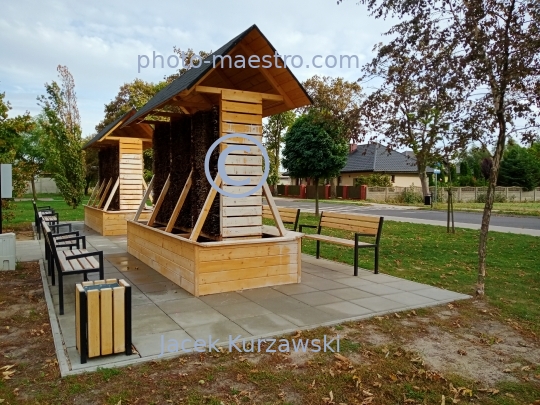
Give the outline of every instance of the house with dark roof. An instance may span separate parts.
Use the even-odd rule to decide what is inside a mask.
[[[347,162],[345,166],[341,171],[341,175],[338,180],[339,185],[353,186],[357,177],[370,175],[375,173],[389,175],[394,186],[405,187],[413,185],[420,186],[420,180],[417,171],[417,166],[416,159],[412,153],[404,153],[389,149],[387,146],[377,143],[372,143],[360,145],[351,144]],[[433,168],[428,168],[428,173],[432,172]]]

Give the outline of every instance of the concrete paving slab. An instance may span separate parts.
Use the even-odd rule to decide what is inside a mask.
[[[266,335],[278,331],[296,330],[297,326],[280,316],[273,313],[265,314],[247,318],[240,318],[235,321],[237,324],[254,336]]]
[[[383,284],[376,284],[374,283],[373,285],[365,286],[357,286],[358,289],[368,292],[375,295],[385,295],[402,292],[401,290],[394,288],[386,286]]]
[[[219,322],[228,321],[228,318],[213,308],[208,308],[204,309],[179,312],[169,314],[170,318],[174,320],[180,326],[185,329],[195,326],[206,324]]]
[[[203,296],[199,298],[207,304],[215,308],[225,305],[250,302],[251,301],[244,296],[236,292],[229,292],[225,293]]]
[[[231,336],[233,340],[238,336],[242,338],[251,336],[251,334],[237,324],[229,320],[226,320],[195,326],[188,327],[184,330],[194,339],[202,339],[208,342],[211,338],[214,342],[216,338],[223,342],[229,341],[229,336]]]
[[[174,351],[175,341],[178,345],[177,350],[182,351],[182,344],[184,349],[191,349],[193,346],[193,340],[183,329],[179,329],[170,331],[145,335],[138,335],[133,338],[133,344],[141,357],[151,356]]]
[[[339,289],[333,290],[328,290],[327,293],[335,296],[343,300],[351,300],[370,297],[373,297],[374,295],[365,291],[361,290],[351,287]]]
[[[303,284],[286,284],[288,285],[275,286],[274,289],[284,294],[289,295],[291,295],[319,291],[314,288]]]
[[[384,297],[378,296],[363,298],[350,301],[355,304],[368,309],[374,312],[378,312],[390,310],[396,310],[404,307],[404,304]]]
[[[360,316],[372,313],[372,311],[368,309],[355,304],[351,302],[344,301],[342,302],[322,305],[315,307],[318,309],[333,316],[334,321],[340,318],[348,319],[348,318]]]
[[[309,307],[307,308],[294,308],[286,312],[279,313],[280,316],[292,323],[300,327],[319,324],[333,321],[335,319],[333,315],[323,310],[318,307]],[[335,303],[331,304],[326,305],[334,305],[342,303]]]
[[[410,292],[401,292],[385,295],[386,298],[402,303],[408,306],[414,306],[424,304],[428,305],[436,303],[438,301]]]
[[[231,320],[236,320],[238,319],[252,317],[271,313],[271,311],[251,301],[243,302],[225,305],[214,308],[218,311]]]
[[[426,289],[426,285],[424,284],[409,281],[405,280],[401,280],[392,282],[388,283],[385,283],[385,285],[391,287],[404,291],[413,291],[417,290]]]
[[[335,295],[332,295],[326,292],[320,291],[315,291],[317,292],[312,292],[301,294],[292,295],[291,297],[294,298],[311,306],[315,306],[333,303],[334,302],[339,302],[343,300],[339,298]]]

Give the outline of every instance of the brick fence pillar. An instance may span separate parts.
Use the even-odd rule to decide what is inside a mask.
[[[331,186],[329,185],[325,185],[325,199],[330,199],[331,190]]]
[[[342,199],[348,199],[348,186],[343,186],[342,193]]]
[[[361,185],[360,188],[360,199],[362,200],[366,200],[367,198],[367,186],[365,185]]]
[[[301,185],[300,188],[300,197],[301,199],[305,199],[307,198],[306,195],[307,194],[306,191],[306,187],[305,185]]]

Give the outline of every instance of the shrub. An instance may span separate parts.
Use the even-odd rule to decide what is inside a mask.
[[[403,190],[401,194],[398,198],[399,203],[414,204],[422,203],[423,201],[423,196],[415,190],[415,189],[414,185],[411,185],[411,186]]]
[[[363,176],[354,179],[355,186],[364,185],[371,187],[392,187],[391,177],[388,175],[374,173],[368,176]]]
[[[505,194],[498,192],[500,193],[495,193],[494,200],[495,203],[503,203],[508,202],[507,198]],[[475,202],[480,203],[486,203],[487,193],[481,193],[477,195]]]

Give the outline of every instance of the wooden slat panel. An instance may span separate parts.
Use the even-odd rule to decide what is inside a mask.
[[[225,226],[222,230],[222,237],[235,237],[255,235],[262,235],[262,226],[246,226],[248,227],[243,227],[225,228]]]
[[[298,248],[297,244],[291,244],[291,242],[281,242],[277,243],[263,243],[255,245],[250,245],[248,249],[246,245],[241,245],[242,248],[232,249],[229,247],[218,247],[210,249],[201,249],[199,252],[199,263],[214,261],[221,262],[235,259],[258,258],[270,256],[287,255],[295,254]]]
[[[226,217],[222,218],[222,226],[225,228],[240,227],[245,226],[262,225],[262,216],[240,216],[238,217]]]
[[[225,169],[227,174],[230,176],[235,175],[245,175],[252,176],[250,175],[262,176],[263,172],[262,167],[260,166],[244,166],[226,165]]]
[[[378,229],[379,223],[368,222],[360,220],[354,219],[349,220],[338,218],[327,218],[324,214],[321,223],[322,226],[338,227],[342,225],[346,225],[350,227],[357,227],[374,229],[374,230]]]
[[[237,113],[222,112],[222,118],[221,116],[222,121],[235,123],[246,124],[250,124],[261,125],[262,121],[262,116],[260,115],[243,114]]]
[[[262,115],[262,104],[258,103],[256,104],[244,103],[234,102],[223,100],[221,106],[222,111],[241,113],[246,113],[258,115]]]
[[[225,191],[237,195],[242,194],[250,191],[253,190],[253,186],[235,186],[225,185],[221,188]],[[260,189],[250,194],[253,196],[257,196],[262,195],[262,189]]]
[[[100,316],[101,322],[101,355],[113,354],[113,305],[112,288],[105,288],[100,290],[101,300],[101,312]]]
[[[262,156],[237,155],[227,155],[225,162],[227,166],[228,165],[251,166],[256,166],[260,168],[260,170],[258,174],[262,174]]]
[[[255,196],[253,197],[246,197],[242,198],[230,197],[222,197],[222,207],[228,207],[251,206],[262,206],[262,196]]]
[[[259,269],[256,273],[267,267],[286,264],[296,263],[297,257],[294,253],[289,250],[287,254],[270,256],[256,256],[249,258],[229,259],[226,269]],[[224,268],[223,264],[218,261],[208,261],[199,263],[199,273],[214,272],[222,272]]]
[[[113,323],[113,339],[114,353],[120,353],[125,351],[125,320],[124,316],[125,294],[125,287],[123,286],[113,288],[113,314],[114,318]]]
[[[99,290],[87,290],[88,314],[88,357],[95,357],[100,355],[100,313]]]
[[[369,228],[362,228],[358,226],[354,226],[342,224],[326,224],[328,225],[322,225],[324,230],[325,226],[331,227],[332,228],[344,230],[353,232],[362,233],[373,235],[377,235],[377,229]]]
[[[222,90],[221,93],[222,100],[234,101],[245,102],[258,103],[262,103],[262,96],[259,94],[245,92],[238,90]]]
[[[262,208],[259,206],[247,206],[245,207],[222,207],[222,213],[223,217],[230,217],[247,216],[262,215]]]
[[[238,291],[246,289],[257,288],[268,286],[272,286],[297,282],[298,278],[297,274],[288,274],[286,275],[282,275],[249,279],[207,284],[203,284],[199,286],[199,295],[204,295],[230,291]]]
[[[250,125],[242,124],[238,124],[226,122],[222,123],[221,131],[224,133],[240,133],[257,136],[262,134],[262,124],[254,124]],[[230,138],[233,139],[238,139],[236,138]]]

